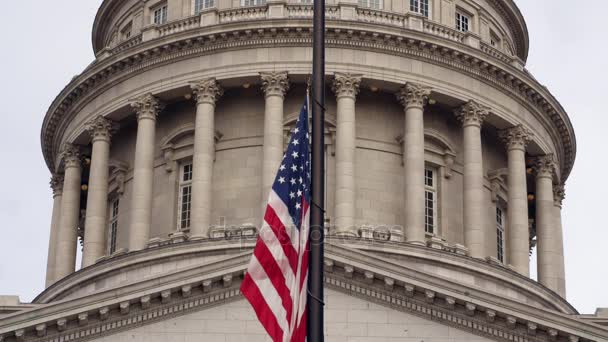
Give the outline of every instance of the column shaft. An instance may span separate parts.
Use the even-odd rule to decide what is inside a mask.
[[[347,74],[336,73],[333,87],[337,100],[337,116],[336,139],[336,162],[335,166],[336,174],[335,203],[334,214],[335,218],[334,223],[336,227],[336,235],[342,235],[357,236],[358,230],[355,224],[356,212],[356,190],[355,179],[356,157],[356,109],[355,105],[361,79],[361,77]]]
[[[55,282],[55,267],[57,248],[57,243],[60,226],[61,214],[62,190],[64,179],[60,176],[54,176],[51,181],[51,186],[53,190],[53,204],[51,221],[49,241],[45,287],[48,287]]]
[[[144,249],[149,239],[151,223],[153,183],[154,163],[154,154],[156,127],[156,117],[158,113],[159,105],[158,101],[150,94],[144,96],[132,103],[132,107],[136,110],[138,123],[133,176],[133,183],[131,203],[131,223],[129,233],[129,250],[134,251]]]
[[[463,122],[464,148],[464,175],[463,206],[463,219],[465,244],[469,251],[471,257],[482,258],[486,256],[486,246],[485,229],[483,215],[485,211],[484,200],[484,178],[482,156],[481,131],[481,126],[483,121],[488,114],[488,108],[484,107],[476,102],[470,101],[461,108],[457,113],[458,118]]]
[[[529,276],[529,239],[528,216],[527,186],[526,175],[525,150],[527,144],[531,138],[531,134],[522,126],[517,126],[501,132],[501,137],[507,145],[508,153],[508,201],[507,220],[508,228],[507,235],[508,239],[507,250],[507,262],[514,267],[516,271],[525,276]]]
[[[556,264],[557,272],[557,292],[564,298],[566,298],[565,268],[563,234],[563,229],[561,213],[562,209],[562,202],[564,198],[564,189],[563,185],[554,186],[554,213],[555,227],[556,243],[557,265]]]
[[[93,138],[91,163],[88,188],[84,243],[82,266],[87,267],[95,263],[95,261],[105,254],[107,244],[106,241],[108,203],[110,136],[111,122],[103,117],[97,117],[87,127]]]
[[[63,152],[64,166],[65,171],[64,176],[63,195],[61,201],[61,214],[60,223],[56,246],[55,271],[54,281],[56,282],[75,271],[77,241],[78,235],[77,231],[79,223],[81,183],[81,175],[80,158],[78,150],[74,145],[67,145]]]
[[[398,97],[405,110],[405,123],[403,139],[404,178],[405,208],[404,212],[405,216],[405,237],[407,242],[426,245],[425,228],[425,159],[424,116],[424,106],[430,94],[430,88],[424,87],[414,84],[409,83],[402,87]]]
[[[553,176],[554,164],[552,154],[538,158],[536,165],[536,214],[538,281],[552,290],[559,293],[560,289],[560,267],[560,263],[563,253],[563,246],[560,246],[561,239],[559,236],[562,231],[556,228],[553,187]]]
[[[192,86],[197,102],[194,144],[192,187],[191,221],[190,232],[192,238],[204,238],[208,237],[208,233],[211,222],[212,198],[212,185],[213,169],[215,149],[215,104],[217,99],[221,94],[221,90],[215,79],[206,79]]]
[[[270,190],[274,181],[275,176],[283,157],[283,131],[284,109],[284,98],[289,87],[287,72],[276,72],[274,73],[261,73],[262,89],[265,95],[264,133],[263,144],[262,177],[261,211],[260,216],[264,215],[264,211],[267,203]]]

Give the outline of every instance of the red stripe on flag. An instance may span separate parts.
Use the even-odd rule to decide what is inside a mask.
[[[274,341],[282,341],[283,331],[280,327],[275,316],[262,295],[257,286],[250,276],[246,275],[241,285],[241,291],[251,304],[258,318],[262,325],[273,340]]]
[[[289,322],[293,311],[293,305],[290,290],[287,286],[283,272],[268,248],[268,247],[262,240],[258,240],[254,253],[263,269],[273,285],[279,296],[286,311],[286,316],[287,322]]]
[[[291,267],[294,274],[296,274],[297,270],[298,258],[298,252],[294,248],[291,239],[287,233],[286,228],[281,220],[277,215],[274,209],[269,205],[267,208],[264,220],[272,230],[280,243],[283,250],[285,254],[289,261]]]

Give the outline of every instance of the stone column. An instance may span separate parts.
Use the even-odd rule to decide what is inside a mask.
[[[210,78],[195,83],[191,87],[195,97],[197,105],[195,123],[195,129],[193,163],[192,188],[191,219],[190,234],[192,239],[208,237],[208,232],[211,220],[212,198],[212,181],[215,146],[215,125],[214,127],[215,106],[216,102],[223,93],[222,89],[214,78]]]
[[[555,167],[555,163],[552,155],[538,157],[535,163],[536,181],[536,216],[538,281],[552,290],[559,293],[560,254],[561,250],[559,245],[560,235],[557,231],[554,217],[555,213],[555,204],[553,190],[553,179]]]
[[[507,234],[508,240],[507,249],[507,262],[514,267],[517,272],[527,277],[529,276],[529,247],[528,208],[525,154],[526,147],[531,138],[531,133],[521,125],[500,132],[500,136],[507,146],[508,154],[508,202],[507,219],[508,229]]]
[[[554,229],[556,237],[556,241],[555,248],[557,256],[557,288],[556,292],[560,294],[564,298],[566,298],[565,271],[563,241],[563,228],[561,214],[562,204],[565,197],[565,191],[563,183],[558,185],[554,185],[553,189],[554,197],[554,219],[555,224]]]
[[[53,175],[50,182],[51,187],[53,191],[53,205],[51,222],[48,253],[47,262],[47,266],[45,287],[48,287],[55,282],[55,267],[57,247],[57,242],[61,216],[61,205],[64,179],[62,175]]]
[[[289,88],[289,84],[287,72],[277,72],[275,73],[260,73],[265,99],[264,134],[263,145],[262,180],[262,196],[261,200],[262,206],[261,216],[267,204],[270,189],[274,181],[274,178],[283,158],[283,130],[284,108],[284,98]]]
[[[151,94],[147,94],[133,101],[130,106],[136,111],[138,125],[137,132],[133,178],[133,182],[131,204],[131,223],[129,231],[129,250],[134,251],[144,249],[149,239],[151,220],[153,186],[154,158],[156,127],[156,118],[160,110],[160,102]]]
[[[457,118],[463,123],[464,149],[464,164],[463,219],[465,235],[465,245],[469,248],[470,256],[478,258],[482,258],[486,256],[486,243],[485,232],[487,228],[483,219],[486,208],[484,204],[484,176],[482,158],[481,131],[481,125],[489,113],[489,108],[481,105],[473,101],[470,101],[456,111]]]
[[[333,85],[333,91],[335,92],[337,101],[337,119],[335,155],[336,153],[336,163],[335,167],[336,173],[334,221],[336,228],[336,235],[340,235],[357,236],[358,229],[355,225],[356,203],[355,169],[356,165],[356,112],[355,103],[362,77],[349,74],[336,73]]]
[[[81,167],[80,152],[77,146],[70,144],[65,144],[62,154],[64,166],[64,174],[63,195],[61,201],[61,215],[58,235],[57,236],[55,264],[55,273],[54,280],[55,282],[74,272],[75,271],[77,243],[80,208],[81,180]]]
[[[431,92],[430,88],[410,83],[406,83],[397,94],[398,99],[404,107],[405,113],[405,125],[403,139],[405,185],[404,189],[405,197],[405,238],[407,242],[425,245],[425,185],[424,181],[425,159],[424,152],[425,148],[424,129],[424,106]]]
[[[87,199],[87,207],[85,221],[85,230],[82,266],[87,267],[95,263],[95,261],[105,254],[106,246],[107,217],[108,205],[109,157],[112,122],[104,117],[100,116],[95,118],[87,124],[86,128],[92,138],[92,152]]]

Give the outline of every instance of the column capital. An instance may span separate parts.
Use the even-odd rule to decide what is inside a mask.
[[[499,135],[500,139],[506,144],[508,150],[520,150],[525,151],[528,144],[532,139],[533,135],[531,132],[522,125],[518,125],[513,127],[499,131]]]
[[[289,84],[288,73],[285,71],[281,72],[261,72],[259,73],[262,83],[261,87],[266,97],[273,96],[277,96],[284,97],[291,86]]]
[[[554,201],[554,205],[561,208],[562,206],[563,201],[565,198],[565,185],[563,184],[554,184],[553,187]]]
[[[398,100],[406,109],[409,107],[424,107],[430,95],[432,89],[418,84],[408,82],[400,88],[396,95]]]
[[[50,186],[53,192],[53,197],[59,196],[62,195],[63,189],[64,178],[63,175],[59,174],[53,174],[51,177],[50,182]]]
[[[66,143],[63,147],[61,154],[61,158],[63,159],[64,165],[64,169],[75,167],[80,167],[81,162],[80,155],[80,148],[76,145],[70,143]]]
[[[150,92],[137,98],[132,101],[130,105],[135,111],[137,116],[137,120],[148,119],[155,121],[157,116],[162,108],[160,101],[154,96]]]
[[[555,159],[553,154],[548,154],[546,155],[537,157],[534,163],[533,167],[536,174],[536,179],[543,178],[551,178],[552,180],[555,171],[556,165]]]
[[[471,100],[458,109],[454,111],[458,120],[462,123],[464,127],[468,126],[473,125],[480,127],[485,119],[489,114],[490,108],[482,105],[475,101]]]
[[[110,141],[112,134],[116,131],[116,126],[114,122],[102,116],[97,116],[91,120],[85,125],[85,129],[89,132],[93,142],[98,141],[96,140]]]
[[[208,103],[214,106],[217,101],[223,95],[224,91],[215,78],[207,78],[209,79],[204,79],[191,84],[191,89],[195,97],[197,104]]]
[[[361,80],[361,76],[345,73],[340,73],[336,72],[332,86],[332,90],[336,95],[337,98],[344,97],[349,97],[355,99],[359,91]]]

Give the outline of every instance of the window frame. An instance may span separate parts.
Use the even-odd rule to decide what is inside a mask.
[[[468,32],[471,30],[472,16],[469,14],[459,9],[457,9],[455,13],[456,29],[457,30],[464,33]],[[465,19],[467,20],[462,20]]]
[[[197,15],[206,10],[212,8],[216,7],[216,0],[193,0],[194,2],[193,6],[194,10],[194,14]]]
[[[424,184],[425,188],[424,199],[424,210],[425,220],[424,224],[425,228],[425,233],[433,235],[437,235],[438,225],[438,193],[439,195],[438,186],[438,171],[436,168],[429,166],[425,166],[424,177]],[[432,204],[430,208],[428,207],[429,201],[429,194],[432,198],[431,199]],[[432,220],[432,224],[429,225],[429,218],[433,219]],[[429,172],[431,173],[431,177],[427,177]],[[431,179],[430,186],[427,180]],[[429,216],[429,210],[433,211]]]
[[[358,0],[358,6],[360,7],[369,9],[374,10],[382,10],[383,8],[383,0]]]
[[[168,4],[166,3],[162,3],[150,9],[151,13],[152,13],[151,18],[152,24],[157,25],[162,25],[167,23],[168,21]],[[157,13],[159,13],[159,14],[157,17]],[[157,20],[158,17],[158,21]]]
[[[192,210],[191,212],[192,198],[192,186],[193,164],[192,160],[180,162],[177,199],[177,230],[182,231],[189,230],[191,225],[191,218]],[[184,196],[187,196],[186,208],[183,207],[184,203]],[[187,195],[183,193],[187,189],[188,193]],[[185,177],[187,173],[189,177]]]
[[[118,226],[118,222],[120,211],[120,198],[116,197],[110,201],[109,205],[108,226],[109,231],[108,236],[108,254],[111,255],[115,253],[117,249]]]
[[[496,206],[495,214],[496,234],[497,238],[496,241],[497,259],[502,263],[506,263],[506,247],[505,242],[506,232],[505,228],[506,224],[506,219],[505,211],[501,206]]]
[[[262,6],[266,5],[267,1],[265,0],[241,0],[241,7],[249,7]]]
[[[427,18],[430,18],[431,12],[431,6],[429,0],[410,0],[410,11],[421,15]]]

